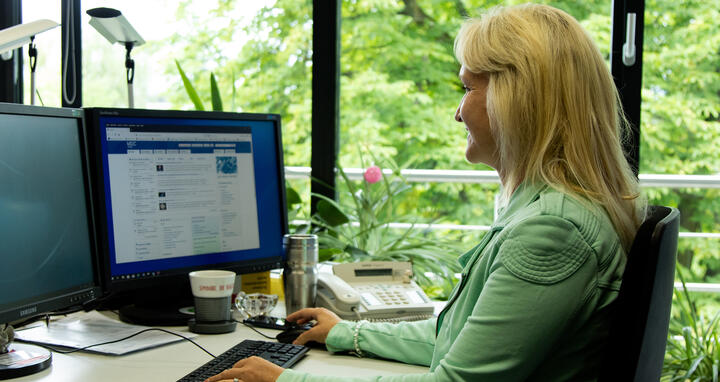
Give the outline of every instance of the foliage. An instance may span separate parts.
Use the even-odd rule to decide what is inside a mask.
[[[177,60],[175,60],[175,63],[182,80],[183,84],[188,96],[195,106],[196,110],[203,111],[205,110],[203,103],[195,88]],[[223,111],[222,100],[214,73],[210,74],[211,103],[213,111]]]
[[[651,0],[646,3],[643,63],[643,79],[641,127],[641,172],[675,174],[718,174],[720,170],[720,57],[717,50],[720,45],[720,15],[718,2]],[[717,189],[654,189],[648,191],[649,200],[655,204],[676,206],[681,212],[681,225],[684,230],[695,232],[720,232],[720,194]],[[680,243],[678,256],[681,264],[691,269],[690,281],[718,282],[720,278],[720,265],[718,261],[720,250],[717,239],[701,240],[693,238]]]
[[[298,231],[298,233],[305,230],[304,226],[301,225],[300,227],[294,225],[293,222],[303,215],[303,202],[301,198],[299,193],[288,183],[286,186],[286,200],[288,215],[288,220],[290,224],[292,231]]]
[[[669,335],[663,368],[662,381],[696,381],[700,382],[711,381],[716,382],[720,376],[720,345],[718,341],[718,319],[720,319],[720,311],[716,312],[711,319],[699,312],[689,293],[685,288],[685,283],[680,266],[678,266],[678,275],[682,282],[683,287],[682,291],[675,290],[675,303],[670,325]]]
[[[415,276],[419,283],[433,298],[447,298],[454,283],[454,274],[461,271],[455,257],[459,250],[453,243],[445,240],[430,238],[421,230],[415,227],[415,218],[405,215],[398,215],[393,207],[398,202],[398,197],[410,188],[395,164],[389,161],[392,169],[391,175],[383,174],[379,181],[375,182],[369,175],[372,168],[366,171],[365,180],[361,181],[359,186],[349,178],[342,168],[337,169],[346,189],[347,197],[338,202],[321,195],[316,195],[320,200],[317,206],[317,212],[312,218],[312,222],[318,229],[318,235],[321,246],[320,261],[352,262],[357,261],[405,261],[412,262]],[[409,227],[401,229],[390,227],[389,223],[409,223]]]

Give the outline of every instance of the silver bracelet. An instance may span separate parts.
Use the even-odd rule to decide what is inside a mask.
[[[368,322],[367,320],[362,320],[358,322],[357,322],[354,328],[353,340],[354,348],[355,355],[358,357],[363,357],[363,353],[361,350],[359,346],[359,333],[360,329],[364,324]]]

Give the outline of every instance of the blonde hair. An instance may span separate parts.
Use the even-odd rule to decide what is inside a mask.
[[[604,207],[627,253],[644,214],[644,202],[639,198],[639,185],[623,154],[621,140],[626,138],[628,125],[612,77],[597,47],[576,20],[563,11],[544,5],[525,4],[518,6],[493,8],[481,17],[464,23],[455,41],[455,53],[460,63],[470,72],[488,74],[487,107],[491,131],[497,142],[499,161],[505,200],[523,182],[541,182],[577,198]]]

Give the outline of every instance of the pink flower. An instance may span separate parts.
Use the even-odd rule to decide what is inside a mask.
[[[382,178],[382,170],[377,166],[369,166],[364,173],[364,180],[371,184],[380,181]]]

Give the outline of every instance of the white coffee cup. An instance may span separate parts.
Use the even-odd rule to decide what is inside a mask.
[[[195,302],[195,314],[197,322],[212,322],[227,321],[231,320],[231,297],[235,282],[235,273],[231,271],[219,270],[204,270],[189,273],[191,287]]]

